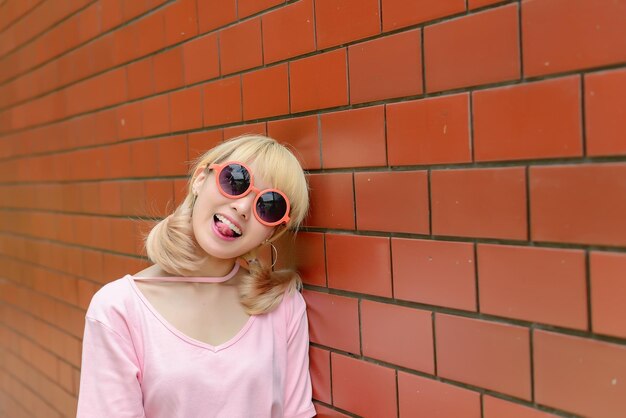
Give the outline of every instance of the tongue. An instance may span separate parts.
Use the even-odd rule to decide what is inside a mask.
[[[235,232],[231,230],[229,226],[222,222],[218,220],[217,222],[216,220],[216,226],[222,235],[228,236],[229,237],[233,237]]]

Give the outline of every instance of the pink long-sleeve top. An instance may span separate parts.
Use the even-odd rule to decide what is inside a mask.
[[[305,418],[315,416],[316,412],[313,404],[308,355],[309,340],[306,304],[300,292],[286,294],[279,306],[268,314],[252,315],[242,329],[228,341],[215,347],[185,335],[168,322],[150,303],[136,285],[135,279],[166,279],[126,276],[104,285],[93,297],[86,313],[77,418],[120,418],[131,417],[164,418],[222,417],[227,418],[282,417]],[[236,264],[228,276],[220,278],[183,278],[187,281],[223,281],[235,274],[240,265]]]

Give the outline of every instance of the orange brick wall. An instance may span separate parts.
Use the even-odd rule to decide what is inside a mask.
[[[143,218],[165,216],[183,197],[188,161],[221,140],[249,131],[266,134],[294,146],[310,176],[312,210],[295,246],[281,242],[278,266],[296,265],[303,275],[310,326],[310,355],[315,404],[320,417],[449,417],[453,418],[626,417],[626,0],[131,0],[0,0],[0,417],[75,417],[85,310],[93,294],[105,283],[148,266],[138,238]]]

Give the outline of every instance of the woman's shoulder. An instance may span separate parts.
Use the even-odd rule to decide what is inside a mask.
[[[292,321],[295,317],[301,316],[306,307],[306,303],[300,291],[296,288],[291,286],[283,292],[282,299],[277,310],[286,319],[288,323]]]
[[[295,315],[306,309],[306,302],[300,290],[294,287],[291,291],[287,290],[284,297],[289,299],[292,311],[292,315]]]
[[[86,314],[87,317],[105,322],[109,322],[113,318],[121,316],[126,316],[131,302],[132,294],[132,290],[128,282],[127,274],[122,277],[108,282],[95,292],[90,301]]]

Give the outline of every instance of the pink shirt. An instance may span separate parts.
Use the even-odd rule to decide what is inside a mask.
[[[183,334],[161,316],[136,286],[133,276],[127,275],[105,285],[93,296],[86,314],[82,356],[82,364],[77,417],[99,418],[124,417],[168,418],[221,417],[227,418],[280,417],[308,418],[316,415],[312,399],[308,352],[309,346],[308,324],[305,301],[299,291],[286,296],[277,308],[268,314],[251,316],[242,329],[230,340],[215,347]],[[183,278],[187,281],[225,281],[221,278]],[[237,264],[228,276],[232,277],[238,268]],[[170,282],[182,278],[166,278]],[[142,277],[137,279],[164,279]]]

